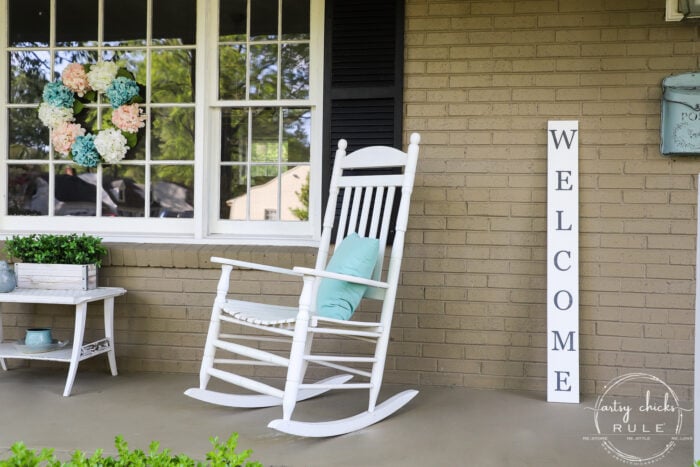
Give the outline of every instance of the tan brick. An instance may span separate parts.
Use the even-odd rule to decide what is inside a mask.
[[[485,375],[498,375],[502,376],[506,375],[511,376],[524,376],[524,367],[522,363],[518,362],[495,362],[487,361],[482,363],[482,373]]]

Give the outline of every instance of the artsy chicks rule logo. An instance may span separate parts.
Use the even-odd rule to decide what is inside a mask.
[[[683,434],[684,413],[691,410],[682,408],[674,390],[658,377],[643,373],[631,373],[617,377],[609,382],[597,400],[595,406],[585,408],[593,411],[595,428],[597,433],[583,438],[594,441],[599,441],[604,449],[618,460],[631,465],[644,465],[654,463],[665,457],[679,442],[692,440],[691,436]]]

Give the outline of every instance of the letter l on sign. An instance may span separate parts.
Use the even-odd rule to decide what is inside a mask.
[[[579,229],[578,196],[579,192],[578,159],[578,121],[548,121],[547,137],[548,180],[547,215],[547,378],[547,401],[554,402],[580,403],[579,370]]]

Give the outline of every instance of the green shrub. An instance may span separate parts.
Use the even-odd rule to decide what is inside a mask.
[[[39,453],[29,449],[20,441],[11,446],[12,456],[5,460],[0,460],[0,467],[140,467],[262,467],[261,462],[247,461],[253,450],[246,450],[240,453],[235,453],[239,434],[233,433],[225,443],[219,442],[218,437],[210,439],[213,448],[206,456],[206,461],[196,461],[185,455],[173,455],[167,448],[159,452],[159,442],[151,442],[148,454],[138,449],[131,451],[122,436],[115,437],[115,446],[118,453],[116,457],[103,455],[103,450],[99,449],[90,457],[78,450],[72,452],[70,461],[62,462],[56,458],[52,449],[42,449]]]
[[[95,264],[101,266],[102,258],[108,251],[101,243],[102,239],[95,236],[71,234],[67,235],[34,234],[27,236],[14,236],[6,240],[4,248],[8,256],[14,259],[29,263],[54,264]]]

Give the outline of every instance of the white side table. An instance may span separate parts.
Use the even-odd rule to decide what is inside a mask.
[[[0,293],[0,303],[60,304],[65,305],[74,305],[76,313],[72,346],[57,350],[44,353],[24,353],[18,350],[13,343],[3,343],[1,313],[0,318],[0,364],[3,370],[7,370],[4,359],[9,358],[20,359],[61,361],[70,363],[66,385],[62,396],[66,397],[70,395],[79,362],[103,353],[107,353],[112,376],[117,376],[117,371],[114,347],[114,328],[113,324],[114,306],[114,298],[126,293],[126,289],[114,287],[102,287],[91,290],[59,290],[37,289],[19,289],[6,293]],[[104,319],[105,337],[91,343],[83,344],[88,302],[104,301]]]

